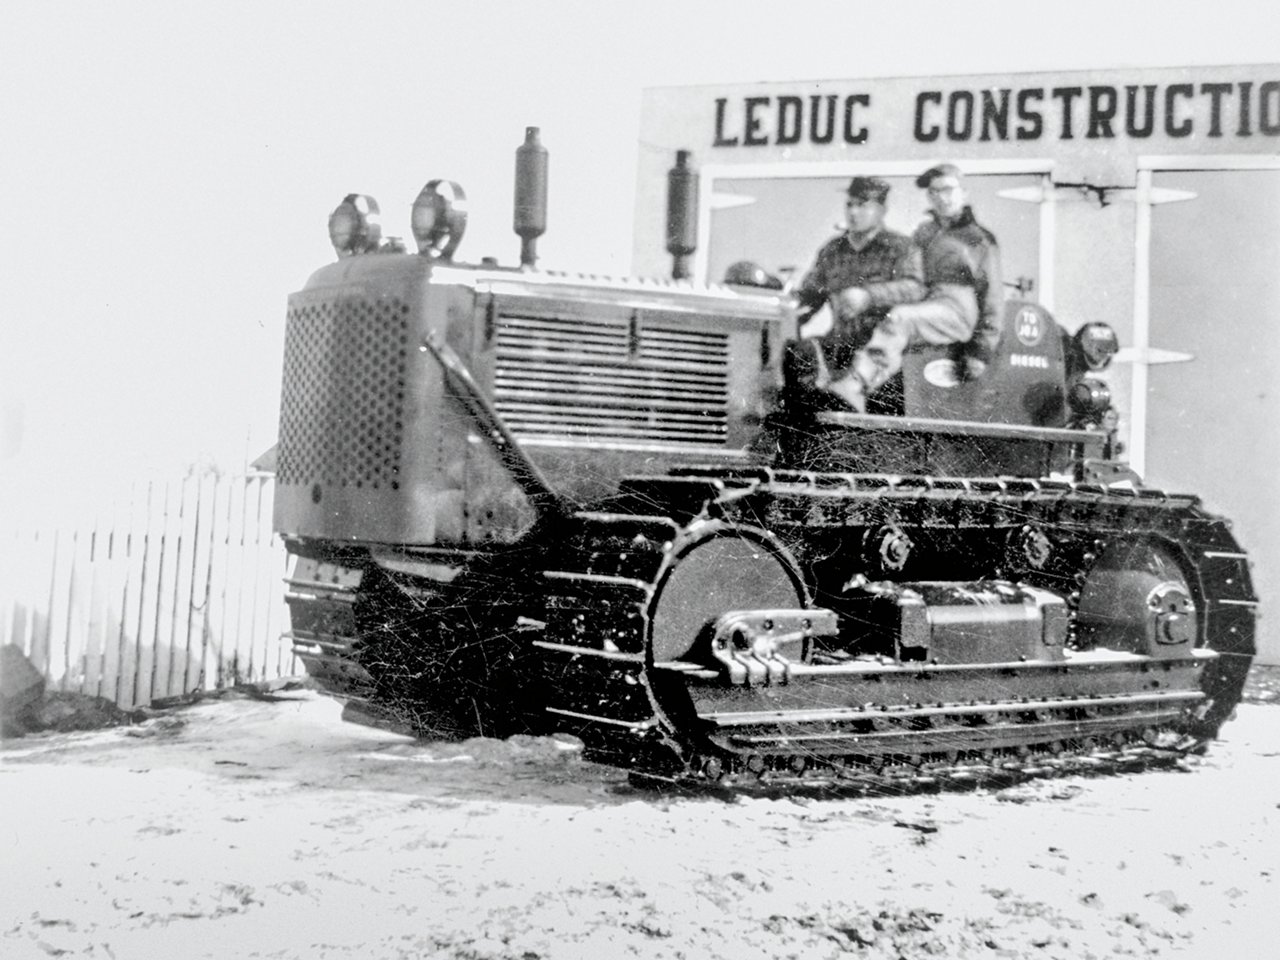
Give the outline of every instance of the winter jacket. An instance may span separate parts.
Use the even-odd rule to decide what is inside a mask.
[[[870,294],[872,307],[888,307],[899,304],[916,302],[924,298],[925,290],[920,251],[909,237],[882,228],[860,247],[855,246],[847,232],[834,237],[819,250],[814,265],[805,275],[796,291],[800,306],[816,311],[832,296],[852,287],[861,287]]]
[[[962,352],[984,361],[991,361],[1001,337],[1001,319],[1004,299],[999,250],[995,236],[977,222],[970,207],[966,206],[957,220],[945,225],[933,216],[918,227],[912,237],[923,253],[924,278],[929,290],[927,300],[947,300],[956,304],[961,313],[975,322],[974,333]]]

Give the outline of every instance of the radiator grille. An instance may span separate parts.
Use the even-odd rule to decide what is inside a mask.
[[[728,335],[596,320],[507,315],[500,318],[497,330],[494,401],[497,408],[517,436],[575,436],[604,441],[657,442],[667,444],[722,445],[727,437]]]
[[[352,297],[305,303],[290,305],[286,338],[278,458],[278,479],[283,484],[313,483],[374,488],[399,486],[409,314],[409,307],[398,299],[369,300]]]

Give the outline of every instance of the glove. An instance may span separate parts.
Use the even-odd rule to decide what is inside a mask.
[[[959,365],[962,380],[966,382],[981,378],[987,369],[988,364],[984,361],[978,358],[970,356],[962,357],[961,363]]]
[[[850,287],[830,297],[833,314],[842,321],[848,321],[857,317],[869,308],[871,304],[871,296],[866,290],[860,287]]]

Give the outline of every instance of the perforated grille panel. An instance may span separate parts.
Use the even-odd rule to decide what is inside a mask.
[[[288,316],[278,455],[278,481],[287,484],[321,484],[375,488],[399,486],[409,315],[409,307],[398,299],[347,298],[291,304]]]
[[[517,436],[568,435],[604,441],[657,442],[665,444],[722,445],[727,437],[728,335],[721,333],[682,330],[607,320],[506,315],[499,319],[496,344],[495,405]]]

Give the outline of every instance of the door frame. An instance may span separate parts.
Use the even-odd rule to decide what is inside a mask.
[[[1152,364],[1150,296],[1151,282],[1150,262],[1152,207],[1161,200],[1154,186],[1154,174],[1164,172],[1197,171],[1220,172],[1262,170],[1280,170],[1280,155],[1259,155],[1218,154],[1194,156],[1144,155],[1137,158],[1135,201],[1135,264],[1134,273],[1131,393],[1129,415],[1128,464],[1139,476],[1145,475],[1148,417],[1149,371]]]

